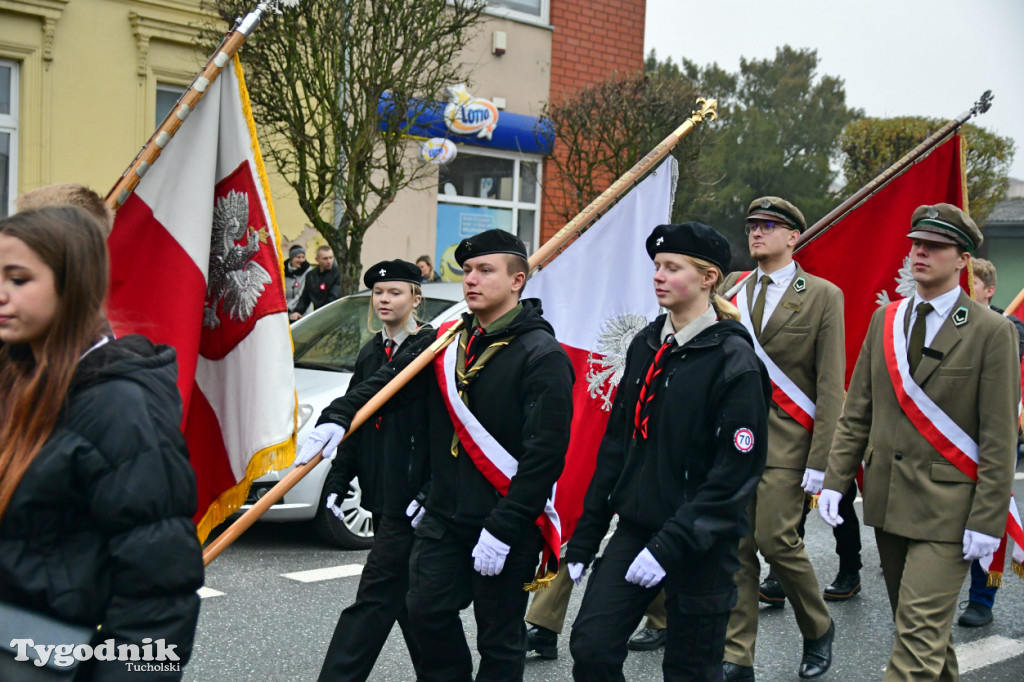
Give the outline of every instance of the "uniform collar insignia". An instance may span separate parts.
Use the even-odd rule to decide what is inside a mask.
[[[806,288],[806,282],[805,278],[801,276],[796,279],[793,284],[793,289],[798,293],[802,293]]]
[[[952,314],[952,319],[956,327],[959,327],[967,323],[968,319],[968,309],[964,306],[959,306]]]

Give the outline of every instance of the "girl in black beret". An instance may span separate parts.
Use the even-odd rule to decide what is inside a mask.
[[[570,638],[576,680],[622,680],[628,639],[659,590],[665,588],[668,623],[663,669],[665,680],[720,680],[728,615],[736,600],[736,587],[732,577],[738,566],[738,541],[747,531],[746,508],[762,473],[766,460],[767,406],[772,387],[733,306],[713,293],[729,266],[729,244],[717,230],[699,223],[658,226],[645,243],[654,263],[653,285],[659,302],[667,311],[635,336],[630,346],[579,524],[564,556],[571,576],[578,583],[593,561],[593,570]],[[594,560],[615,513],[619,523],[601,558]]]
[[[390,409],[373,417],[339,447],[324,487],[326,507],[343,521],[346,513],[344,502],[350,484],[357,475],[362,493],[361,505],[373,512],[374,543],[361,576],[355,602],[342,612],[323,663],[320,679],[339,680],[367,680],[396,620],[402,630],[415,668],[419,666],[420,650],[408,628],[405,605],[414,528],[406,514],[411,502],[422,492],[428,478],[426,409],[422,404],[411,403],[399,409]],[[375,315],[384,326],[360,351],[349,386],[349,391],[385,365],[435,338],[435,329],[418,323],[415,312],[422,299],[420,269],[416,264],[400,260],[378,262],[366,271],[363,282],[371,291],[370,320]],[[330,422],[322,422],[305,442],[295,462],[309,461],[323,446],[324,458],[332,457],[346,429]]]

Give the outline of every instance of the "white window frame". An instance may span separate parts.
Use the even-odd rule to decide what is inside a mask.
[[[543,156],[526,154],[468,146],[459,146],[458,157],[471,156],[478,156],[505,159],[514,161],[513,172],[512,200],[503,200],[444,194],[438,185],[437,196],[438,203],[455,204],[512,210],[512,225],[514,234],[518,234],[519,210],[534,210],[534,224],[530,241],[532,254],[538,247],[542,200],[541,192],[542,188],[541,178],[543,170]],[[519,200],[520,188],[521,166],[523,162],[534,163],[536,168],[536,183],[535,202],[529,203]]]
[[[0,114],[0,133],[9,133],[11,142],[9,151],[10,157],[8,184],[8,203],[6,216],[14,213],[15,201],[17,196],[18,178],[18,123],[19,101],[19,62],[7,59],[0,59],[0,66],[11,67],[11,90],[10,94],[11,114]]]
[[[488,0],[483,12],[488,15],[504,18],[522,23],[532,24],[548,28],[550,28],[550,0],[541,0],[540,15],[538,16],[509,8],[504,6],[494,5]]]

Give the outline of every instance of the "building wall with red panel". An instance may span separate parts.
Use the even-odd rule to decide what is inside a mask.
[[[553,27],[551,55],[550,100],[555,103],[565,94],[584,86],[602,81],[615,71],[632,72],[642,68],[644,56],[644,33],[646,0],[550,0],[550,22]],[[557,172],[551,160],[546,160],[544,166],[544,200],[542,207],[540,243],[543,243],[562,227],[564,220],[555,209],[563,204],[564,199],[555,179]],[[565,153],[556,139],[555,154]]]

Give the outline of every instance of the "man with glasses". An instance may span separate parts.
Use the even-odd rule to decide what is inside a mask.
[[[803,214],[790,202],[770,195],[751,202],[745,227],[751,256],[758,265],[736,292],[735,302],[773,383],[773,399],[769,411],[768,463],[748,511],[752,530],[740,543],[740,568],[735,575],[739,597],[728,624],[723,668],[724,680],[754,680],[753,666],[758,617],[758,584],[760,572],[757,550],[764,555],[791,602],[805,643],[798,673],[801,678],[815,678],[830,668],[835,628],[799,533],[805,496],[820,493],[832,438],[842,408],[845,366],[843,298],[837,286],[806,273],[791,257],[806,224]],[[733,290],[745,273],[733,273],[723,282],[721,292]]]

